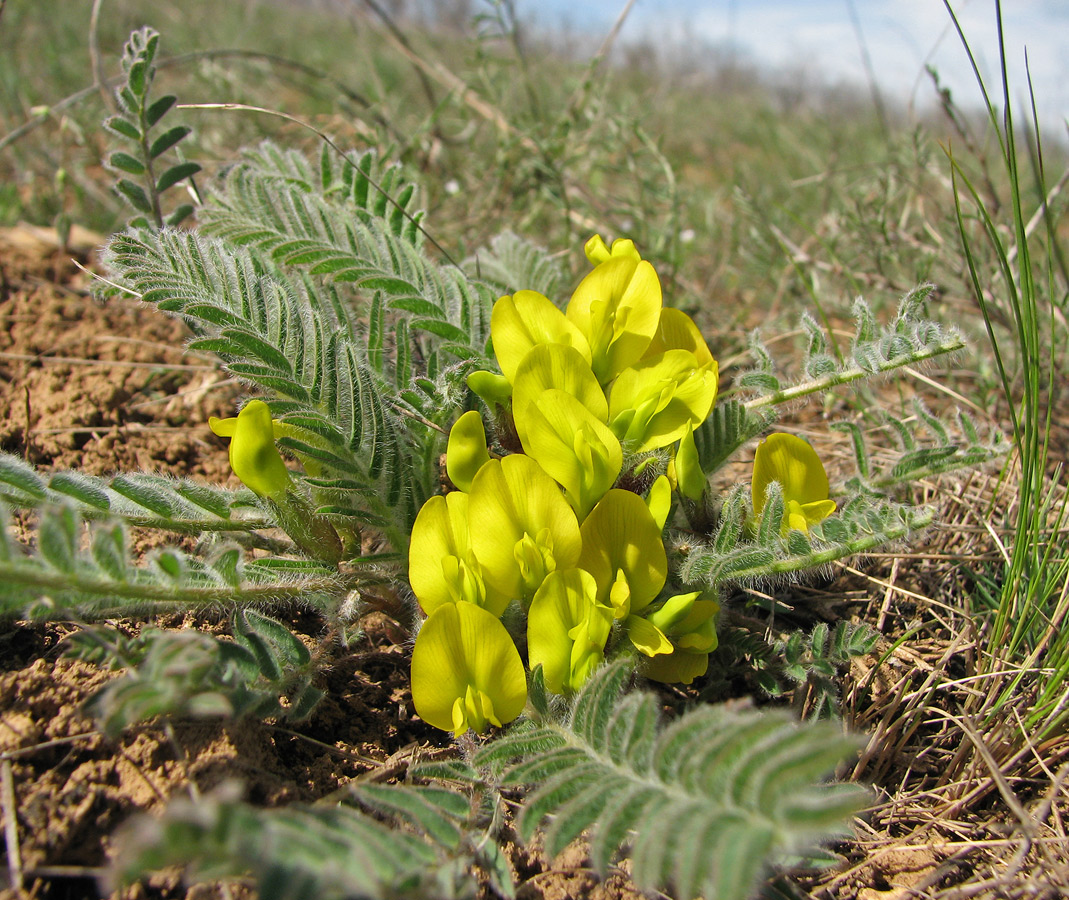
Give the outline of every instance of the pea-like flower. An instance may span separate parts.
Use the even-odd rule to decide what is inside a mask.
[[[622,619],[645,608],[657,597],[667,579],[667,558],[661,536],[661,529],[647,505],[636,493],[613,488],[606,493],[581,526],[582,549],[578,566],[594,576],[597,586],[597,603],[613,608],[615,619]]]
[[[774,433],[759,444],[756,451],[751,489],[754,514],[760,516],[764,508],[768,486],[775,481],[781,486],[785,508],[781,530],[785,534],[790,530],[808,532],[809,527],[825,519],[835,511],[836,505],[829,497],[829,481],[823,465],[812,446],[801,438],[785,433]]]
[[[524,425],[522,436],[524,451],[565,489],[565,495],[580,520],[584,518],[615,481],[621,471],[623,458],[620,442],[609,428],[574,397],[562,390],[552,389],[544,392],[536,403],[528,403],[523,412]]]
[[[637,647],[649,656],[643,670],[648,678],[666,683],[689,683],[706,672],[709,654],[718,646],[718,638],[715,628],[715,618],[720,606],[715,600],[703,599],[700,591],[671,597],[658,608],[643,614],[644,631],[629,619],[629,634]],[[650,636],[649,632],[656,632],[656,648],[662,652],[664,648],[662,641],[668,645],[668,652],[649,653]]]
[[[715,361],[698,327],[690,317],[682,311],[670,307],[666,307],[661,310],[656,331],[645,353],[644,358],[654,357],[669,350],[680,349],[693,353],[699,365],[704,365]]]
[[[243,484],[259,496],[278,501],[282,499],[292,484],[288,470],[274,442],[285,433],[285,425],[272,419],[268,405],[263,400],[253,399],[246,404],[236,417],[222,419],[215,417],[209,418],[209,426],[216,435],[230,438],[229,458],[232,469]]]
[[[670,445],[684,436],[687,431],[707,418],[717,395],[718,383],[718,368],[715,360],[699,365],[694,354],[688,350],[674,349],[636,363],[622,370],[612,385],[609,397],[609,424],[618,438],[639,453]]]
[[[615,257],[630,257],[639,262],[641,258],[632,240],[620,238],[613,241],[611,248],[607,246],[599,234],[595,234],[585,243],[584,252],[591,264],[595,266]]]
[[[586,339],[590,349],[592,370],[602,385],[608,384],[622,371],[642,358],[657,330],[662,306],[661,286],[656,272],[648,261],[641,260],[636,253],[612,253],[581,281],[570,299],[566,312],[568,320],[576,326]]]
[[[613,609],[597,602],[597,587],[594,577],[581,568],[556,570],[547,577],[535,595],[528,616],[528,653],[530,667],[542,666],[546,686],[553,692],[560,693],[578,690],[597,666],[604,660],[604,651],[614,618]]]
[[[418,715],[434,727],[461,735],[470,729],[482,733],[490,724],[499,727],[518,717],[526,704],[526,679],[523,663],[508,631],[494,615],[470,602],[442,605],[432,613],[418,633],[412,653],[411,676],[413,702]]]
[[[558,344],[540,344],[530,350],[516,369],[513,387],[513,414],[518,436],[523,444],[527,439],[528,409],[531,404],[542,404],[547,391],[555,390],[562,391],[577,400],[600,422],[607,423],[608,405],[605,395],[590,367],[589,361],[572,347]]]
[[[576,515],[551,477],[532,458],[516,453],[499,460],[491,460],[478,471],[471,488],[468,515],[471,548],[481,567],[486,583],[495,593],[528,604],[547,576],[557,569],[575,567],[580,554],[580,532]]]
[[[438,495],[429,499],[420,510],[413,525],[409,553],[409,582],[424,612],[432,615],[440,606],[466,602],[488,609],[495,617],[502,615],[511,598],[487,584],[484,571],[472,549],[468,522],[469,494],[457,491],[444,496]]]
[[[591,358],[588,342],[577,326],[566,317],[547,297],[534,291],[525,290],[498,299],[491,310],[491,336],[495,354],[503,375],[510,383],[514,383],[517,369],[529,351],[541,344],[560,344],[574,348],[589,365]]]

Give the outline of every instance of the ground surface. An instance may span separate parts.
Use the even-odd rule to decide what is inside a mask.
[[[299,735],[268,723],[177,722],[171,734],[153,724],[131,728],[114,742],[102,736],[81,706],[113,674],[60,656],[62,640],[76,625],[5,625],[0,637],[0,764],[7,770],[0,794],[4,811],[17,809],[18,869],[29,897],[96,897],[96,877],[110,856],[113,831],[135,813],[158,811],[167,799],[239,778],[250,801],[268,805],[320,799],[355,779],[393,777],[413,754],[449,743],[411,714],[404,630],[384,615],[366,621],[366,641],[331,660],[323,685],[328,695]],[[983,803],[958,804],[939,775],[963,740],[944,718],[915,714],[916,697],[946,688],[948,709],[966,690],[953,682],[968,665],[969,647],[953,643],[953,628],[892,649],[893,638],[927,614],[928,578],[945,578],[935,589],[953,619],[957,574],[878,559],[856,574],[840,569],[830,583],[805,589],[808,601],[872,621],[890,638],[847,676],[844,712],[854,728],[873,735],[854,774],[875,785],[875,808],[856,843],[842,846],[844,865],[831,875],[802,878],[799,896],[901,900],[916,896],[1059,896],[1067,882],[1060,795],[1038,766],[1013,782],[1035,815],[1030,832],[1002,811],[992,783]],[[207,417],[231,414],[241,391],[208,361],[182,354],[182,325],[128,300],[101,306],[87,294],[87,275],[71,262],[72,255],[91,265],[93,236],[75,236],[73,252],[57,250],[49,234],[22,228],[0,235],[0,446],[46,468],[74,468],[100,474],[123,470],[158,470],[217,482],[230,478],[224,445],[209,434]],[[512,847],[512,861],[523,898],[599,897],[614,900],[638,896],[622,873],[598,884],[578,847],[550,862],[533,850]],[[983,557],[982,533],[967,511],[981,489],[969,481],[954,486],[943,529],[935,529],[926,548],[935,560],[943,551]],[[176,873],[165,874],[123,892],[124,898],[234,897],[249,893],[242,886],[184,886]],[[289,624],[314,641],[323,626],[313,616],[294,614]],[[168,627],[220,628],[214,621],[172,618],[160,623]],[[0,877],[0,899],[18,896],[10,883],[12,847],[7,846],[9,867]],[[986,879],[1009,885],[1006,894],[967,890]]]

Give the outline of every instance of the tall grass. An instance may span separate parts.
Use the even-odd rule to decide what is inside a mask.
[[[1062,626],[1069,607],[1069,541],[1064,530],[1069,510],[1061,463],[1050,455],[1054,404],[1066,372],[1062,364],[1067,338],[1064,314],[1065,287],[1056,263],[1062,251],[1049,207],[1048,181],[1033,94],[1029,83],[1032,116],[1023,133],[1014,123],[1000,3],[996,3],[1001,79],[1002,115],[981,76],[971,46],[948,2],[947,7],[970,59],[998,144],[1000,160],[1009,191],[1008,229],[950,149],[950,158],[955,184],[955,208],[963,252],[978,307],[983,318],[1013,430],[1015,453],[1004,475],[1015,482],[1016,503],[1012,515],[1012,543],[1007,552],[993,616],[988,624],[980,666],[982,675],[993,676],[992,686],[981,711],[990,719],[1024,694],[1031,700],[1023,719],[1025,738],[1042,739],[1069,719],[1069,632]],[[988,283],[977,240],[985,240],[997,263],[998,286]],[[1022,169],[1022,151],[1032,150],[1031,185]],[[1035,140],[1022,148],[1023,136],[1030,127]]]

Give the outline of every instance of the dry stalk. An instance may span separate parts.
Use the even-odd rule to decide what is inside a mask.
[[[4,834],[10,884],[16,895],[21,894],[23,889],[23,877],[16,814],[17,808],[15,798],[12,765],[9,758],[4,758],[0,763],[0,808],[2,808],[4,824]]]

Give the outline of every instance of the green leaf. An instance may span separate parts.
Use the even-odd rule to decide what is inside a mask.
[[[459,848],[463,835],[459,825],[470,813],[470,802],[463,796],[453,791],[439,788],[398,785],[379,785],[368,784],[354,787],[353,795],[359,801],[380,812],[398,816],[428,835],[435,843],[448,848]]]
[[[116,151],[110,155],[108,161],[109,165],[122,171],[139,176],[145,174],[145,167],[142,162],[131,155],[121,151]]]
[[[475,896],[474,859],[470,850],[456,852],[426,837],[384,824],[371,815],[341,804],[322,807],[297,804],[268,809],[240,802],[234,788],[226,786],[195,802],[173,799],[161,813],[132,820],[124,837],[116,840],[118,851],[111,870],[117,882],[129,884],[161,868],[185,867],[189,881],[234,877],[252,881],[256,894],[264,900],[327,900],[356,897],[378,900],[401,897]],[[399,794],[411,789],[397,785]]]
[[[139,97],[143,95],[146,89],[147,73],[148,66],[144,60],[137,60],[130,67],[127,73],[127,85],[129,89],[135,96]]]
[[[56,570],[62,573],[74,572],[77,551],[78,523],[73,510],[69,506],[45,512],[38,530],[38,550],[42,558]]]
[[[177,583],[183,581],[186,573],[186,563],[183,555],[178,551],[168,548],[157,553],[153,560],[156,566],[168,577]]]
[[[156,185],[157,192],[162,193],[179,182],[201,171],[201,166],[194,162],[182,162],[166,170],[159,178]]]
[[[182,204],[177,207],[170,213],[166,219],[166,224],[173,227],[179,224],[191,215],[194,211],[194,206],[191,204]]]
[[[241,575],[243,554],[237,547],[230,547],[220,553],[212,559],[211,564],[212,571],[218,575],[227,583],[236,587],[240,586],[242,580]]]
[[[725,900],[747,900],[765,868],[790,853],[797,853],[846,831],[850,816],[865,803],[865,791],[857,785],[827,783],[827,776],[859,746],[836,725],[819,722],[799,724],[785,712],[694,706],[665,729],[656,722],[659,701],[652,694],[621,700],[620,691],[633,665],[624,660],[596,671],[575,700],[571,716],[562,723],[548,722],[538,729],[522,723],[477,751],[475,764],[504,763],[503,784],[530,784],[516,823],[522,835],[531,836],[540,822],[552,819],[544,835],[547,852],[552,853],[583,832],[589,830],[592,860],[602,873],[618,854],[631,847],[634,877],[641,888],[672,892],[679,897],[705,896]]]
[[[115,133],[120,136],[125,137],[135,142],[140,142],[141,136],[140,132],[135,124],[120,115],[115,115],[105,120],[104,125],[107,129]]]
[[[757,542],[761,547],[766,547],[778,540],[785,513],[785,505],[782,486],[777,482],[772,482],[767,486],[765,504],[762,510],[757,535]]]
[[[119,179],[116,184],[116,188],[136,210],[149,215],[152,211],[152,206],[147,194],[143,188],[127,179]]]
[[[0,453],[0,483],[8,485],[35,499],[40,500],[44,499],[47,495],[44,482],[41,478],[28,463],[13,455]]]
[[[528,701],[531,707],[540,717],[544,718],[548,716],[550,711],[549,698],[545,684],[542,666],[538,664],[530,674],[528,689]]]
[[[150,128],[154,126],[172,107],[176,102],[177,98],[173,95],[165,95],[154,101],[146,110],[145,115],[146,125]]]
[[[111,479],[110,486],[117,493],[161,517],[165,519],[175,518],[178,514],[177,506],[172,495],[166,491],[133,476],[117,475]]]
[[[126,581],[129,561],[125,530],[120,526],[116,525],[106,528],[100,528],[94,533],[91,546],[93,559],[97,566],[111,579],[118,582]]]
[[[192,129],[186,126],[175,126],[164,133],[154,140],[149,150],[149,158],[153,160],[178,143],[191,133]]]
[[[222,336],[241,348],[241,355],[245,360],[256,359],[280,373],[291,373],[293,369],[293,361],[270,342],[247,330],[234,328],[224,328],[221,332]]]
[[[98,482],[90,477],[74,471],[54,473],[49,480],[48,486],[51,490],[70,497],[87,506],[104,511],[110,509],[110,501],[108,495]]]
[[[123,85],[116,93],[116,97],[121,111],[136,120],[139,119],[139,113],[140,105],[137,97],[130,89],[128,85]],[[140,132],[138,132],[138,141],[140,141]]]
[[[279,667],[302,668],[308,665],[311,660],[310,652],[303,642],[288,628],[277,620],[251,609],[244,609],[237,612],[234,621],[236,630],[235,637],[239,633],[244,636],[257,635],[266,645],[270,646],[281,664]]]
[[[300,691],[290,698],[289,706],[285,709],[285,717],[288,721],[301,722],[309,718],[325,695],[325,691],[307,683]]]
[[[182,481],[175,487],[175,491],[186,500],[222,519],[229,519],[231,515],[231,495],[227,493],[193,481]]]
[[[742,387],[758,389],[768,393],[772,393],[778,391],[781,386],[780,380],[774,375],[768,372],[755,371],[744,373],[738,377],[738,384]]]

